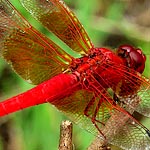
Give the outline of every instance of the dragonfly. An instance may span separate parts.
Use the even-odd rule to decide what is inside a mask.
[[[54,106],[74,122],[83,128],[97,136],[107,143],[111,143],[123,149],[130,150],[150,150],[150,130],[133,117],[135,111],[147,117],[150,117],[150,80],[142,75],[145,68],[146,57],[143,53],[142,50],[133,46],[125,44],[120,46],[114,51],[108,48],[102,47],[98,48],[94,46],[88,35],[80,22],[71,9],[65,4],[63,0],[20,0],[21,3],[31,15],[43,25],[46,29],[54,34],[67,45],[76,53],[80,55],[78,59],[68,53],[49,38],[44,35],[34,28],[17,10],[8,0],[0,0],[0,54],[18,75],[30,83],[36,85],[35,87],[21,94],[0,102],[0,115],[1,117],[26,108],[40,104],[49,103]]]

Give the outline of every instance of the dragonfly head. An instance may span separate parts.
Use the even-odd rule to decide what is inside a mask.
[[[123,45],[119,46],[119,47],[117,51],[117,55],[121,57],[123,59],[124,59],[126,65],[131,68],[135,70],[140,73],[143,73],[145,66],[146,57],[143,53],[141,49],[132,47],[133,46],[127,45]]]

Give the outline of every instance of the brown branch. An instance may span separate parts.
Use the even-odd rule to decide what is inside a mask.
[[[73,149],[72,138],[72,123],[70,121],[66,120],[67,121],[63,121],[60,127],[60,135],[59,148],[57,149],[62,150],[72,150]]]
[[[67,120],[68,121],[63,121],[60,127],[60,137],[59,146],[59,150],[73,150],[72,137],[72,124],[71,122]],[[96,139],[95,137],[95,139],[88,148],[88,150],[111,150],[109,146],[108,148],[108,145],[105,144],[104,141],[97,137]]]

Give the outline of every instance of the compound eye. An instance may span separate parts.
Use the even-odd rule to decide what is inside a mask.
[[[145,62],[146,61],[146,57],[145,54],[143,54],[142,50],[138,48],[136,49],[138,53],[142,56],[142,60]]]
[[[129,45],[121,45],[118,49],[117,51],[117,55],[122,58],[125,62],[126,65],[131,68],[139,72],[140,73],[142,73],[144,70],[145,66],[146,56],[143,54],[141,49],[136,49],[133,47]]]
[[[125,58],[129,57],[129,53],[135,49],[131,46],[129,45],[123,45],[119,46],[119,47],[117,51],[117,55],[121,57],[121,58]]]
[[[144,55],[140,49],[136,49],[133,51],[131,51],[129,55],[130,55],[131,62],[132,64],[132,68],[139,72],[140,73],[142,73],[144,71],[145,67],[146,56]]]

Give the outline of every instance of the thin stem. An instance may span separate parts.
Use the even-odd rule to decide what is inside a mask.
[[[59,148],[57,149],[62,150],[73,150],[72,137],[72,123],[70,121],[66,120],[67,121],[63,121],[60,127],[60,135]]]

